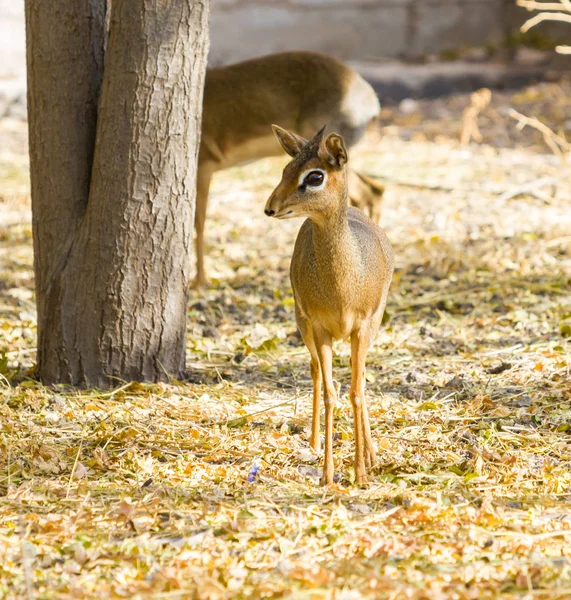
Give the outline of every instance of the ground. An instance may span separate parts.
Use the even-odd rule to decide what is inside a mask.
[[[429,101],[385,110],[379,135],[372,133],[351,161],[388,184],[382,222],[394,246],[398,264],[388,306],[389,320],[368,357],[369,409],[379,460],[366,487],[354,486],[351,412],[346,394],[349,381],[348,344],[339,344],[334,367],[343,395],[336,413],[334,454],[337,483],[325,489],[318,486],[321,459],[309,449],[310,381],[308,355],[296,333],[287,271],[298,221],[276,222],[263,216],[263,204],[278,180],[283,159],[270,159],[220,174],[214,182],[208,231],[208,268],[214,287],[205,293],[193,292],[188,318],[188,381],[157,385],[127,383],[108,393],[42,387],[33,377],[35,325],[25,123],[0,121],[0,597],[75,598],[99,597],[228,599],[232,598],[391,599],[571,598],[571,300],[571,182],[568,162],[551,154],[541,135],[527,128],[518,132],[507,108],[539,117],[563,134],[571,128],[570,83],[561,81],[494,96],[479,120],[484,143],[459,146],[460,117],[469,97]]]

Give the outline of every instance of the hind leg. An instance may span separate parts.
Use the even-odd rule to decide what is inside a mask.
[[[367,468],[370,468],[376,464],[376,453],[374,444],[372,438],[369,419],[367,403],[365,399],[365,388],[364,384],[365,380],[365,375],[363,375],[362,383],[363,382],[361,395],[363,399],[362,406],[363,434],[364,433],[365,460]]]
[[[209,163],[198,165],[195,216],[195,223],[196,239],[195,243],[196,255],[196,274],[194,287],[200,288],[206,286],[206,277],[204,265],[204,232],[207,209],[208,197],[211,180],[214,170]]]
[[[361,381],[361,392],[358,394],[360,398],[364,398],[361,404],[362,416],[362,428],[364,439],[364,444],[365,464],[368,469],[375,465],[376,461],[376,452],[371,433],[368,411],[367,403],[365,400],[365,386],[366,376],[364,371]],[[353,374],[353,365],[351,357],[350,360],[350,366]]]

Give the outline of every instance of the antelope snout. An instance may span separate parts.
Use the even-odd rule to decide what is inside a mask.
[[[267,201],[265,207],[264,212],[267,216],[271,217],[275,216],[277,212],[276,207],[276,200],[274,192]]]
[[[291,218],[295,216],[295,212],[292,207],[290,199],[287,192],[280,190],[278,185],[268,200],[265,207],[264,212],[267,216],[282,220]]]

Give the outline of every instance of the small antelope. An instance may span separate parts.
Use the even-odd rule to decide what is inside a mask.
[[[323,122],[341,132],[350,147],[360,139],[367,126],[380,112],[379,100],[371,86],[356,72],[346,64],[333,57],[313,52],[288,52],[261,57],[224,67],[207,70],[203,104],[202,131],[198,165],[196,211],[195,217],[197,270],[195,283],[199,288],[206,283],[204,264],[204,231],[209,189],[212,176],[216,171],[256,159],[280,154],[269,126],[276,122],[307,137],[313,136]],[[369,177],[351,172],[349,185],[351,202],[363,210],[367,209],[375,220],[380,219],[380,206],[384,190],[383,185]]]
[[[311,355],[310,369],[313,382],[313,415],[310,445],[319,451],[319,411],[322,381],[324,385],[325,423],[325,465],[321,482],[324,486],[333,482],[333,409],[338,394],[332,375],[332,341],[351,338],[351,378],[350,397],[354,418],[355,454],[355,472],[357,484],[367,482],[366,467],[374,464],[376,457],[371,435],[365,396],[365,366],[368,347],[375,338],[382,320],[394,267],[394,255],[389,241],[384,232],[363,213],[347,205],[347,152],[343,138],[335,132],[326,135],[323,127],[310,142],[293,133],[273,125],[274,132],[282,147],[294,159],[284,168],[282,179],[266,203],[265,215],[280,219],[307,217],[297,236],[290,268],[290,276],[294,294],[296,321],[303,339]]]

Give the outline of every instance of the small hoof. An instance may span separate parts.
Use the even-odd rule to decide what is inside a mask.
[[[207,282],[203,280],[194,279],[190,287],[194,290],[201,290],[207,287]]]
[[[368,469],[373,467],[375,466],[377,461],[375,452],[369,451],[370,452],[366,452],[365,457],[366,465]]]
[[[321,478],[320,481],[320,485],[322,486],[326,486],[330,485],[334,483],[334,478],[332,474],[328,476],[324,473]]]

